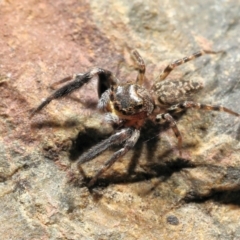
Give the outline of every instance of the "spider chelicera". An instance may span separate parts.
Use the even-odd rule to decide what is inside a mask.
[[[164,80],[175,67],[206,54],[214,54],[217,52],[206,50],[201,50],[187,57],[174,61],[165,68],[160,75],[157,81],[154,82],[151,89],[147,89],[143,86],[145,77],[145,63],[136,49],[132,53],[136,61],[138,68],[138,74],[136,82],[122,84],[112,72],[101,68],[95,68],[84,74],[77,74],[71,77],[64,78],[61,82],[73,80],[56,91],[47,98],[31,113],[31,117],[42,109],[53,100],[67,95],[80,88],[91,80],[94,76],[98,75],[98,85],[97,87],[99,100],[97,106],[99,111],[105,114],[106,121],[119,129],[108,138],[99,143],[82,155],[78,160],[78,166],[81,170],[81,164],[90,161],[107,149],[113,145],[122,144],[122,148],[114,153],[104,164],[96,174],[90,181],[88,186],[93,186],[100,175],[113,165],[117,160],[126,154],[129,150],[133,148],[139,138],[141,129],[148,118],[160,124],[164,122],[168,122],[178,140],[178,147],[181,155],[182,138],[172,114],[191,108],[218,111],[223,111],[236,116],[240,116],[239,114],[229,109],[219,105],[208,105],[190,101],[183,101],[183,96],[193,92],[202,87],[201,83],[194,81],[188,81],[181,79],[174,81]]]

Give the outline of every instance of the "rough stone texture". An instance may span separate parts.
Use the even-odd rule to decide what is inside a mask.
[[[1,97],[0,110],[1,131],[0,146],[0,234],[2,239],[222,239],[240,239],[240,150],[239,137],[240,129],[239,118],[224,113],[202,112],[190,110],[177,121],[183,136],[183,158],[179,158],[175,138],[170,130],[162,130],[160,136],[156,136],[157,130],[150,127],[144,131],[135,149],[119,161],[99,179],[99,185],[91,193],[85,186],[76,170],[75,162],[82,152],[111,134],[112,128],[103,124],[101,116],[93,110],[96,101],[94,85],[90,85],[70,97],[51,103],[46,109],[29,121],[30,110],[38,105],[52,90],[48,87],[58,80],[73,73],[84,72],[94,66],[100,66],[116,72],[120,69],[119,77],[125,81],[132,81],[137,77],[129,55],[128,48],[137,48],[147,63],[147,76],[150,83],[169,62],[185,56],[199,49],[225,50],[225,53],[214,56],[206,56],[179,68],[170,75],[169,80],[181,77],[204,80],[206,90],[199,92],[195,99],[204,103],[222,104],[240,113],[239,99],[240,83],[239,85],[240,44],[239,1],[176,1],[114,1],[33,1],[8,1],[0,0],[0,93]],[[91,177],[114,150],[110,150],[83,166],[87,176]]]

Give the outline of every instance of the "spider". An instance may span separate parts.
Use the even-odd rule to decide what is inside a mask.
[[[31,117],[41,110],[53,100],[63,97],[80,88],[91,80],[94,76],[98,76],[98,83],[97,88],[99,100],[97,107],[99,111],[105,114],[105,118],[107,122],[118,128],[116,132],[107,139],[102,141],[86,152],[78,158],[77,166],[81,171],[81,164],[90,161],[99,155],[113,145],[122,145],[122,148],[114,153],[104,164],[90,181],[88,185],[90,187],[94,185],[101,174],[111,167],[117,160],[126,154],[129,150],[133,148],[139,138],[141,129],[144,125],[147,119],[151,119],[158,124],[168,122],[178,140],[178,148],[181,154],[182,138],[175,121],[172,115],[176,113],[190,108],[217,111],[223,111],[236,116],[240,116],[239,114],[225,107],[218,105],[209,105],[191,101],[184,101],[183,95],[190,94],[198,89],[202,86],[199,82],[180,79],[177,81],[171,81],[165,80],[172,70],[178,66],[206,54],[216,54],[217,52],[207,50],[203,50],[196,52],[189,56],[175,61],[169,64],[162,72],[157,80],[153,84],[151,88],[147,89],[143,86],[145,77],[145,63],[137,50],[133,50],[132,54],[137,64],[138,74],[136,81],[132,83],[121,84],[117,77],[110,71],[97,67],[84,74],[77,74],[71,77],[64,78],[61,82],[73,80],[57,90],[43,101],[39,106],[32,111]]]

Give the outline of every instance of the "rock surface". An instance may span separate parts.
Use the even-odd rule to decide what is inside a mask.
[[[30,111],[51,93],[50,85],[58,80],[73,73],[85,72],[94,66],[99,66],[113,71],[124,81],[134,81],[137,75],[129,54],[129,48],[137,48],[147,64],[147,76],[149,85],[169,62],[188,55],[200,49],[224,50],[226,52],[212,56],[204,56],[175,70],[168,78],[173,80],[182,77],[204,81],[205,88],[196,95],[195,100],[204,103],[221,104],[240,113],[239,99],[240,89],[239,65],[240,61],[240,42],[239,1],[154,1],[96,1],[77,1],[73,0],[61,1],[7,1],[1,0],[0,5],[0,94],[1,98],[0,109],[1,132],[0,145],[0,223],[0,234],[3,239],[189,239],[240,239],[240,136],[240,119],[225,113],[207,112],[190,110],[178,119],[178,126],[183,136],[183,155],[181,159],[176,147],[177,142],[171,130],[162,129],[161,134],[157,137],[157,130],[150,127],[144,130],[140,139],[133,151],[120,160],[99,179],[98,186],[91,192],[85,185],[76,169],[76,159],[86,150],[111,134],[113,129],[103,123],[102,118],[94,109],[97,100],[94,84],[90,84],[80,91],[66,98],[53,102],[33,118],[29,119]],[[88,177],[92,176],[106,159],[113,153],[111,149],[92,161],[83,165],[84,170]]]

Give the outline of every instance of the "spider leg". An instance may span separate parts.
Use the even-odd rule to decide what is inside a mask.
[[[158,114],[156,117],[156,122],[162,123],[164,122],[168,122],[170,123],[170,127],[171,127],[175,135],[178,140],[178,148],[180,156],[182,156],[182,150],[181,152],[182,146],[182,137],[180,132],[177,126],[176,122],[172,116],[168,113],[163,113],[165,114]]]
[[[101,168],[91,180],[88,185],[89,187],[93,186],[101,174],[102,174],[108,169],[120,158],[125,155],[128,151],[134,147],[136,143],[139,138],[140,134],[140,130],[136,129],[128,128],[129,129],[124,130],[129,132],[128,137],[125,142],[124,146],[119,150],[113,154],[111,158],[105,162],[103,166]],[[119,143],[122,141],[121,137],[118,141]]]
[[[124,128],[116,133],[105,140],[101,141],[100,143],[96,145],[81,156],[78,161],[78,166],[86,162],[90,161],[99,155],[104,151],[110,147],[115,144],[119,144],[125,141],[132,136],[132,129],[130,128]]]
[[[160,82],[161,81],[165,79],[170,73],[172,70],[178,66],[195,59],[205,54],[217,54],[218,52],[207,50],[203,50],[196,52],[189,56],[185,57],[181,59],[179,59],[169,64],[162,72],[159,77]]]
[[[168,108],[167,107],[167,111],[174,112],[180,112],[184,110],[184,109],[191,108],[200,109],[210,111],[219,111],[226,112],[233,115],[238,116],[240,116],[240,114],[233,111],[232,110],[220,105],[211,105],[198,103],[190,101],[185,101],[185,102],[174,105]]]
[[[133,56],[138,66],[138,74],[136,82],[137,84],[142,85],[144,81],[145,75],[145,65],[144,61],[137,50],[133,50],[132,53]]]
[[[50,87],[54,90],[56,90],[56,86],[58,85],[74,79],[76,78],[76,75],[71,75],[73,76],[69,76],[62,79],[56,82],[53,83],[53,85],[52,83]],[[78,73],[80,74],[76,74],[79,76],[84,75],[82,74]]]
[[[110,100],[110,96],[111,90],[109,89],[105,91],[101,96],[98,102],[97,108],[101,111],[104,112],[106,111],[106,107],[108,104]]]
[[[54,99],[60,98],[65,96],[80,88],[85,84],[89,82],[95,75],[98,75],[99,80],[98,81],[98,93],[99,97],[101,96],[103,92],[104,92],[113,85],[116,85],[118,81],[117,79],[110,71],[99,68],[95,68],[90,71],[84,74],[79,74],[75,75],[73,81],[63,86],[52,94],[41,103],[38,107],[33,110],[30,116],[30,118],[35,114],[45,107],[47,105]],[[69,77],[66,78],[61,81],[68,81]]]

